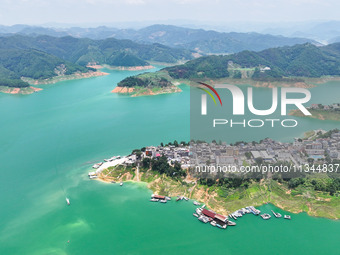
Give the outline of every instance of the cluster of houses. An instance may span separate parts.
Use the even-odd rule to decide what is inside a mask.
[[[316,104],[312,104],[309,108],[309,109],[313,109],[318,110],[316,109],[331,110],[340,110],[340,103],[333,103],[335,104],[328,105]]]
[[[218,144],[216,143],[199,143],[191,144],[190,151],[191,165],[195,166],[200,165],[232,165],[239,167],[245,164],[252,165],[256,163],[256,159],[260,158],[267,163],[286,162],[290,162],[296,165],[302,165],[308,163],[312,159],[315,161],[325,161],[327,154],[331,160],[336,159],[340,160],[340,132],[335,132],[328,138],[320,138],[308,140],[297,139],[297,137],[293,143],[285,143],[272,140],[268,138],[263,140],[259,143],[242,143],[232,146],[225,143]]]
[[[225,143],[207,143],[203,142],[197,143],[191,143],[190,146],[181,144],[177,146],[172,145],[160,146],[152,146],[146,147],[142,153],[142,157],[156,158],[163,155],[167,157],[168,163],[172,165],[176,162],[180,163],[183,169],[187,169],[191,166],[204,165],[229,165],[239,167],[243,166],[245,163],[249,165],[254,165],[259,158],[266,163],[288,162],[297,165],[309,164],[312,158],[315,163],[317,161],[321,163],[326,162],[326,159],[335,160],[340,160],[340,132],[333,132],[330,137],[325,138],[301,139],[296,138],[293,143],[286,143],[277,141],[267,138],[258,143],[253,142],[245,143],[238,143],[235,145],[229,145]],[[126,157],[125,165],[133,165],[136,161],[136,155],[131,155]]]
[[[145,152],[143,152],[143,156],[146,157],[155,158],[163,155],[167,157],[168,161],[168,163],[172,165],[176,162],[180,163],[183,169],[185,169],[189,167],[190,163],[190,150],[189,146],[185,146],[181,144],[177,145],[179,146],[170,145],[164,146],[150,146],[145,148]]]

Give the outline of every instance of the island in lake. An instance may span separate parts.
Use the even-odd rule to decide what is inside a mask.
[[[239,53],[227,55],[213,55],[200,57],[189,61],[184,64],[172,66],[164,68],[152,75],[142,74],[124,79],[117,86],[124,87],[146,88],[150,89],[157,88],[164,88],[164,84],[169,87],[182,83],[189,85],[194,81],[206,82],[210,84],[221,83],[246,84],[259,87],[266,87],[270,88],[279,86],[288,87],[313,87],[319,83],[323,83],[330,80],[339,79],[340,75],[340,43],[336,43],[320,47],[308,43],[306,44],[269,49],[258,52],[250,51],[244,51]]]
[[[177,86],[178,84],[175,85],[166,78],[165,78],[163,73],[156,72],[154,73],[144,73],[140,75],[136,76],[126,77],[123,81],[119,82],[117,86],[111,91],[114,93],[131,95],[132,96],[137,96],[154,95],[170,93],[181,92],[182,90]]]
[[[330,105],[314,104],[307,108],[311,114],[312,115],[304,115],[299,109],[293,110],[290,111],[289,115],[297,116],[298,117],[302,117],[315,118],[321,120],[327,120],[340,121],[340,105],[339,103],[335,103]]]
[[[103,181],[108,182],[139,181],[148,183],[148,187],[157,194],[168,196],[184,196],[202,202],[215,211],[226,215],[240,208],[244,208],[250,205],[259,206],[269,202],[282,209],[296,213],[304,211],[311,215],[336,219],[340,219],[340,205],[339,201],[340,189],[339,167],[340,159],[340,153],[338,146],[340,139],[340,134],[339,130],[313,132],[316,134],[305,138],[296,138],[294,143],[281,143],[267,138],[259,142],[238,142],[232,145],[216,142],[208,143],[199,141],[190,143],[176,141],[158,146],[150,146],[135,150],[128,156],[120,158],[114,157],[94,165],[95,171],[89,173],[90,178],[98,178]],[[197,172],[194,165],[204,164],[211,167],[222,162],[239,169],[243,167],[255,167],[260,165],[280,167],[287,167],[293,164],[302,166],[301,172],[293,172],[286,176],[283,172],[251,173],[229,176],[216,172]],[[334,168],[333,171],[325,172],[321,171],[325,165]],[[215,162],[205,155],[214,155]]]

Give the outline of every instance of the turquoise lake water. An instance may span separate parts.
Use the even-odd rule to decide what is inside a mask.
[[[253,215],[247,215],[237,221],[237,226],[222,230],[201,223],[191,215],[195,208],[191,201],[171,202],[167,204],[149,203],[150,191],[142,184],[127,183],[123,186],[88,180],[87,175],[93,163],[113,155],[126,155],[134,149],[149,145],[157,145],[162,142],[189,140],[190,136],[189,110],[190,100],[189,86],[181,86],[183,93],[133,98],[109,93],[121,79],[139,72],[105,70],[111,75],[87,79],[62,82],[52,85],[45,85],[43,91],[30,95],[14,95],[0,94],[0,206],[0,254],[175,254],[201,254],[209,252],[215,254],[340,254],[340,221],[310,217],[305,214],[292,215],[293,221],[273,218],[267,222]],[[320,95],[319,104],[338,100],[340,93],[340,83],[332,82],[312,89],[312,93]],[[284,140],[302,134],[305,130],[297,128],[289,134],[275,134],[276,138]],[[311,129],[320,128],[320,122],[316,120],[302,120]],[[244,139],[262,139],[264,134],[258,133]],[[273,205],[264,205],[260,209],[269,213]],[[334,121],[325,125],[331,129],[339,126]],[[66,206],[65,196],[71,197],[71,206]]]

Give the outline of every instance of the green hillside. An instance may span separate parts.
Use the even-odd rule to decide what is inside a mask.
[[[231,78],[240,79],[245,78],[260,81],[301,81],[305,77],[316,78],[324,76],[335,76],[340,75],[340,43],[328,45],[329,46],[318,47],[311,44],[306,44],[267,49],[260,52],[246,51],[229,55],[214,55],[201,57],[187,62],[184,64],[165,68],[158,72],[164,74],[164,78],[177,79],[210,79]],[[126,79],[119,84],[123,85]]]
[[[35,37],[24,36],[20,35],[15,35],[8,37],[0,37],[0,49],[8,49],[12,48],[19,49],[36,49],[58,57],[67,61],[85,66],[90,62],[95,62],[98,64],[113,64],[120,64],[123,66],[144,65],[148,65],[147,61],[153,61],[171,63],[176,63],[180,61],[188,60],[193,58],[192,51],[183,49],[175,49],[159,44],[155,44],[149,45],[136,43],[129,40],[119,40],[114,38],[110,38],[102,40],[93,40],[85,38],[76,38],[68,36],[64,37],[53,37],[44,35]],[[125,55],[126,55],[123,60],[118,60]]]
[[[277,79],[285,77],[311,77],[315,78],[327,75],[340,75],[340,48],[338,44],[322,47],[318,47],[311,44],[304,44],[290,47],[285,47],[268,49],[260,52],[245,51],[235,54],[224,56],[207,56],[190,61],[185,64],[171,67],[165,69],[171,77],[176,79],[205,78],[220,78],[231,77],[231,70],[233,73],[237,70],[247,69],[254,69],[251,78],[256,79]],[[264,68],[269,66],[270,70],[264,70]]]
[[[188,50],[178,49],[173,49],[169,47],[158,44],[150,45],[146,45],[135,43],[129,40],[119,40],[112,38],[98,41],[84,38],[83,39],[75,38],[69,36],[60,38],[48,36],[41,36],[33,37],[18,35],[12,36],[0,37],[0,86],[19,87],[28,87],[28,83],[21,80],[22,76],[33,79],[48,79],[60,75],[69,75],[78,72],[86,72],[91,69],[86,67],[89,63],[104,64],[115,66],[144,66],[149,65],[148,61],[152,61],[174,63],[192,58],[192,52]]]
[[[68,75],[77,72],[86,72],[90,69],[78,65],[67,62],[59,58],[37,50],[31,49],[26,50],[16,49],[0,49],[0,86],[19,87],[25,87],[29,86],[27,82],[22,81],[20,77],[26,77],[34,79],[47,79],[59,75]]]

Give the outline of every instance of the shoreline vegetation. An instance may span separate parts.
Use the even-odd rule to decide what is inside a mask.
[[[87,65],[87,67],[95,69],[101,69],[106,68],[112,70],[132,71],[139,71],[152,69],[155,67],[151,65],[139,66],[112,66],[104,64],[102,65],[97,64],[95,65]]]
[[[177,82],[170,82],[168,77],[164,77],[164,72],[147,72],[137,76],[131,76],[126,78],[118,83],[116,87],[112,91],[112,93],[125,94],[134,97],[138,96],[155,95],[173,93],[177,93],[183,91],[177,86],[181,84]]]
[[[177,196],[185,196],[189,198],[205,204],[211,209],[219,213],[227,215],[240,208],[246,207],[250,205],[257,206],[270,203],[284,210],[294,213],[306,212],[310,216],[322,217],[336,220],[340,220],[340,203],[339,180],[335,175],[328,175],[324,173],[313,173],[300,175],[290,178],[286,178],[280,175],[266,174],[253,175],[246,177],[230,177],[204,178],[194,173],[187,164],[185,168],[177,161],[170,164],[167,157],[163,155],[158,155],[155,157],[145,156],[150,154],[150,147],[143,148],[134,150],[130,155],[126,157],[130,162],[127,164],[121,164],[104,168],[96,173],[97,179],[107,183],[129,181],[146,183],[148,188],[153,191],[153,193],[172,197]],[[181,151],[189,149],[189,144],[184,142],[179,143],[176,141],[165,145],[161,142],[160,148],[177,148]],[[305,140],[309,140],[330,135],[338,130],[323,133],[309,137],[306,131]],[[130,157],[135,157],[136,160],[133,164]]]
[[[310,216],[327,218],[336,220],[340,220],[340,198],[331,196],[325,192],[318,192],[309,190],[293,189],[289,188],[287,184],[281,183],[275,180],[265,179],[261,179],[259,182],[255,181],[248,182],[247,187],[241,187],[235,188],[226,198],[223,194],[223,190],[217,185],[208,186],[199,183],[198,179],[192,177],[188,175],[183,179],[174,179],[164,174],[160,174],[150,169],[139,169],[131,167],[118,166],[112,167],[105,170],[98,175],[98,180],[108,183],[115,182],[131,181],[138,183],[146,183],[148,188],[154,193],[173,197],[183,195],[191,199],[205,204],[211,209],[218,213],[227,215],[241,208],[251,205],[257,207],[265,204],[270,203],[281,209],[294,213],[300,213],[305,212]]]
[[[300,117],[315,118],[313,119],[325,120],[340,121],[340,104],[327,105],[317,104],[313,104],[312,106],[307,108],[312,115],[307,116],[302,113],[299,109],[293,110],[290,111],[289,115]]]
[[[87,71],[89,72],[80,73],[82,72],[77,72],[73,74],[67,75],[63,75],[52,77],[53,78],[35,80],[35,79],[27,78],[23,78],[21,79],[32,85],[39,85],[54,84],[58,82],[71,80],[89,78],[96,77],[106,75],[108,75],[109,74],[104,72],[98,71]]]
[[[42,90],[42,88],[38,88],[31,86],[19,88],[15,87],[4,86],[0,86],[0,91],[1,93],[12,94],[24,94],[22,95],[31,94]]]
[[[185,196],[191,199],[207,205],[207,207],[220,214],[227,215],[241,208],[251,205],[258,207],[269,203],[283,210],[296,214],[304,212],[313,217],[321,217],[336,220],[340,220],[340,198],[337,197],[333,198],[323,192],[314,192],[297,190],[291,189],[285,185],[274,180],[263,179],[259,182],[251,182],[247,188],[243,187],[235,190],[228,198],[221,196],[221,189],[216,186],[210,186],[198,184],[196,179],[188,176],[183,180],[174,180],[164,174],[159,174],[150,170],[138,173],[137,169],[127,167],[123,169],[115,166],[104,171],[98,175],[98,180],[106,183],[127,181],[138,183],[145,183],[147,187],[155,194],[160,194],[173,197],[176,196]],[[118,176],[113,175],[113,171],[120,172]]]
[[[42,88],[33,87],[35,86],[51,84],[54,84],[58,82],[71,80],[89,78],[101,76],[109,74],[104,72],[98,71],[88,71],[90,72],[83,73],[79,72],[69,75],[61,75],[46,79],[41,79],[37,80],[32,78],[22,77],[23,82],[24,81],[33,86],[23,87],[18,87],[0,86],[0,92],[10,94],[30,94],[43,90]]]
[[[137,86],[132,88],[126,87],[121,87],[117,86],[110,92],[119,94],[128,95],[132,97],[143,96],[150,96],[155,95],[166,94],[182,92],[182,90],[177,86],[172,86],[164,88],[155,87],[151,88],[147,88],[139,87]]]

